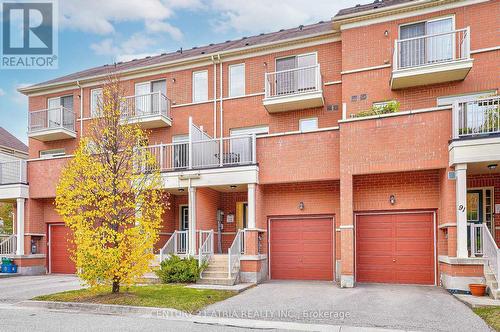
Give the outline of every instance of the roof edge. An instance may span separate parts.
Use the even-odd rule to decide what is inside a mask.
[[[114,74],[130,74],[144,72],[161,69],[161,68],[193,63],[204,61],[211,61],[213,56],[229,56],[251,52],[256,52],[271,47],[275,47],[280,45],[284,45],[300,41],[305,41],[318,38],[337,35],[340,32],[332,28],[331,30],[282,40],[245,47],[238,48],[220,52],[214,52],[173,61],[169,61],[153,65],[145,66],[124,70],[114,72]],[[58,89],[74,85],[77,87],[80,82],[89,82],[106,77],[106,73],[92,76],[83,77],[79,79],[70,80],[62,82],[18,88],[17,91],[27,96],[39,92],[52,89]]]

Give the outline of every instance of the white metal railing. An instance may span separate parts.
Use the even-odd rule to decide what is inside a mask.
[[[198,255],[199,259],[198,260],[200,268],[204,263],[208,262],[213,255],[214,253],[214,236],[213,238],[214,231],[212,230],[206,231],[200,230],[199,233],[199,243],[200,245],[198,251]]]
[[[468,223],[467,223],[469,230],[469,239],[470,253],[471,257],[474,257],[483,255],[483,239],[482,224]]]
[[[281,96],[292,95],[310,92],[317,92],[322,90],[322,79],[320,69],[320,65],[318,64],[312,66],[302,67],[275,72],[265,73],[265,98],[279,97]]]
[[[75,130],[76,115],[73,111],[62,106],[48,109],[29,112],[28,129],[29,133],[40,131],[56,129],[66,129],[74,132]]]
[[[11,161],[0,162],[0,185],[22,183],[27,184],[27,164],[26,160],[15,160]]]
[[[163,115],[170,118],[170,114],[171,102],[163,93],[159,92],[154,92],[146,94],[140,95],[136,95],[125,97],[121,108],[121,114],[122,118],[134,118],[151,116],[156,115]]]
[[[172,171],[186,169],[195,169],[242,165],[256,164],[256,139],[255,135],[243,135],[239,136],[203,140],[192,142],[160,144],[149,146],[145,148],[156,160],[156,164],[160,171]]]
[[[497,281],[499,280],[500,274],[500,251],[495,241],[486,224],[483,224],[483,240],[484,238],[483,247],[483,256],[486,260],[490,268],[495,275]]]
[[[165,244],[160,250],[160,262],[168,258],[171,254],[178,255],[182,255],[187,254],[188,250],[188,231],[180,231],[176,230]]]
[[[15,254],[16,250],[16,243],[17,243],[16,239],[17,239],[16,235],[10,235],[7,237],[0,237],[0,255],[8,255]]]
[[[433,64],[462,60],[470,58],[470,27],[465,28],[452,31],[433,34],[404,39],[395,40],[393,58],[393,69],[395,70],[411,68]]]
[[[464,137],[468,136],[490,134],[496,134],[500,133],[500,96],[493,96],[472,101],[457,103],[456,102],[453,108],[453,122],[454,138]]]
[[[244,253],[243,243],[244,243],[243,236],[244,238],[244,231],[240,229],[237,233],[230,248],[228,250],[228,277],[231,278],[233,274],[238,272],[240,265],[240,260],[242,253]]]

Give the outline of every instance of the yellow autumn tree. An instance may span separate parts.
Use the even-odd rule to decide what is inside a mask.
[[[133,284],[148,271],[150,261],[154,258],[153,247],[158,240],[162,214],[165,204],[165,195],[161,190],[161,177],[155,165],[155,158],[144,149],[147,139],[146,134],[136,125],[131,124],[123,115],[128,113],[123,109],[129,106],[124,98],[122,85],[117,77],[110,77],[103,86],[102,95],[97,106],[98,116],[93,119],[73,158],[63,170],[56,192],[56,209],[73,233],[73,241],[72,258],[76,265],[78,276],[90,286],[111,286],[112,293],[118,293],[121,285]]]

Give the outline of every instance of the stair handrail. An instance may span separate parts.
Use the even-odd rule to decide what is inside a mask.
[[[240,261],[242,253],[242,239],[244,232],[244,231],[240,229],[237,233],[234,239],[232,244],[228,250],[228,277],[231,278],[233,273],[237,271],[239,269],[240,265]]]
[[[175,243],[176,235],[177,231],[174,231],[171,236],[167,241],[164,246],[160,249],[160,263],[169,256],[174,253],[175,253]]]
[[[489,266],[496,278],[496,280],[499,280],[500,272],[500,251],[495,241],[486,224],[483,224],[483,258],[485,258]]]
[[[214,253],[213,236],[214,232],[213,230],[205,231],[200,230],[199,235],[200,239],[199,244],[200,242],[200,246],[198,252],[198,261],[200,268],[204,263],[208,262],[213,255]],[[204,240],[202,239],[205,238]]]
[[[17,242],[17,235],[13,234],[9,236],[4,240],[0,242],[0,255],[8,255],[15,254],[16,250]]]

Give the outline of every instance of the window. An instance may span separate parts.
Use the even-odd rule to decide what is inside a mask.
[[[48,128],[53,128],[68,125],[74,123],[74,118],[67,112],[61,112],[61,106],[70,111],[74,110],[73,109],[73,95],[59,97],[51,98],[47,99],[47,112]]]
[[[66,155],[65,154],[65,149],[63,148],[59,149],[44,150],[39,152],[40,158],[45,158],[47,159],[57,157]]]
[[[198,102],[207,101],[208,99],[208,72],[209,71],[205,70],[203,71],[193,72],[193,102]]]
[[[453,31],[454,27],[453,17],[447,17],[434,20],[414,23],[400,26],[400,58],[400,67],[410,67],[452,60],[454,56],[454,36],[451,34],[445,34],[434,36],[433,35]],[[431,36],[427,38],[417,38],[415,37]],[[411,39],[406,42],[405,39]]]
[[[135,84],[135,108],[134,113],[129,114],[131,116],[138,116],[156,114],[160,113],[165,114],[166,110],[166,103],[161,102],[162,97],[158,94],[166,94],[166,80],[159,80],[157,81],[147,82],[143,82]],[[132,110],[126,110],[130,113]]]
[[[262,135],[268,134],[269,132],[269,127],[267,126],[255,126],[253,127],[247,127],[231,129],[230,132],[230,136],[249,135],[256,134],[257,136]]]
[[[229,97],[241,96],[245,95],[245,64],[238,64],[234,65],[229,65]]]
[[[174,143],[172,159],[172,167],[176,169],[179,168],[186,168],[189,166],[188,161],[189,155],[188,150],[189,146],[188,141],[189,143],[189,135],[185,134],[186,135],[176,135],[172,137],[172,143]]]
[[[100,107],[101,107],[100,103],[102,102],[102,88],[98,88],[96,89],[92,89],[91,92],[91,117],[96,117],[100,111]]]
[[[318,119],[316,118],[310,118],[306,119],[301,119],[299,122],[299,130],[303,132],[311,131],[314,130],[318,129]]]
[[[317,58],[316,53],[311,53],[300,55],[276,59],[276,94],[280,95],[304,92],[311,90],[320,89],[316,85],[317,80],[316,77],[316,67],[314,67],[317,63]]]

